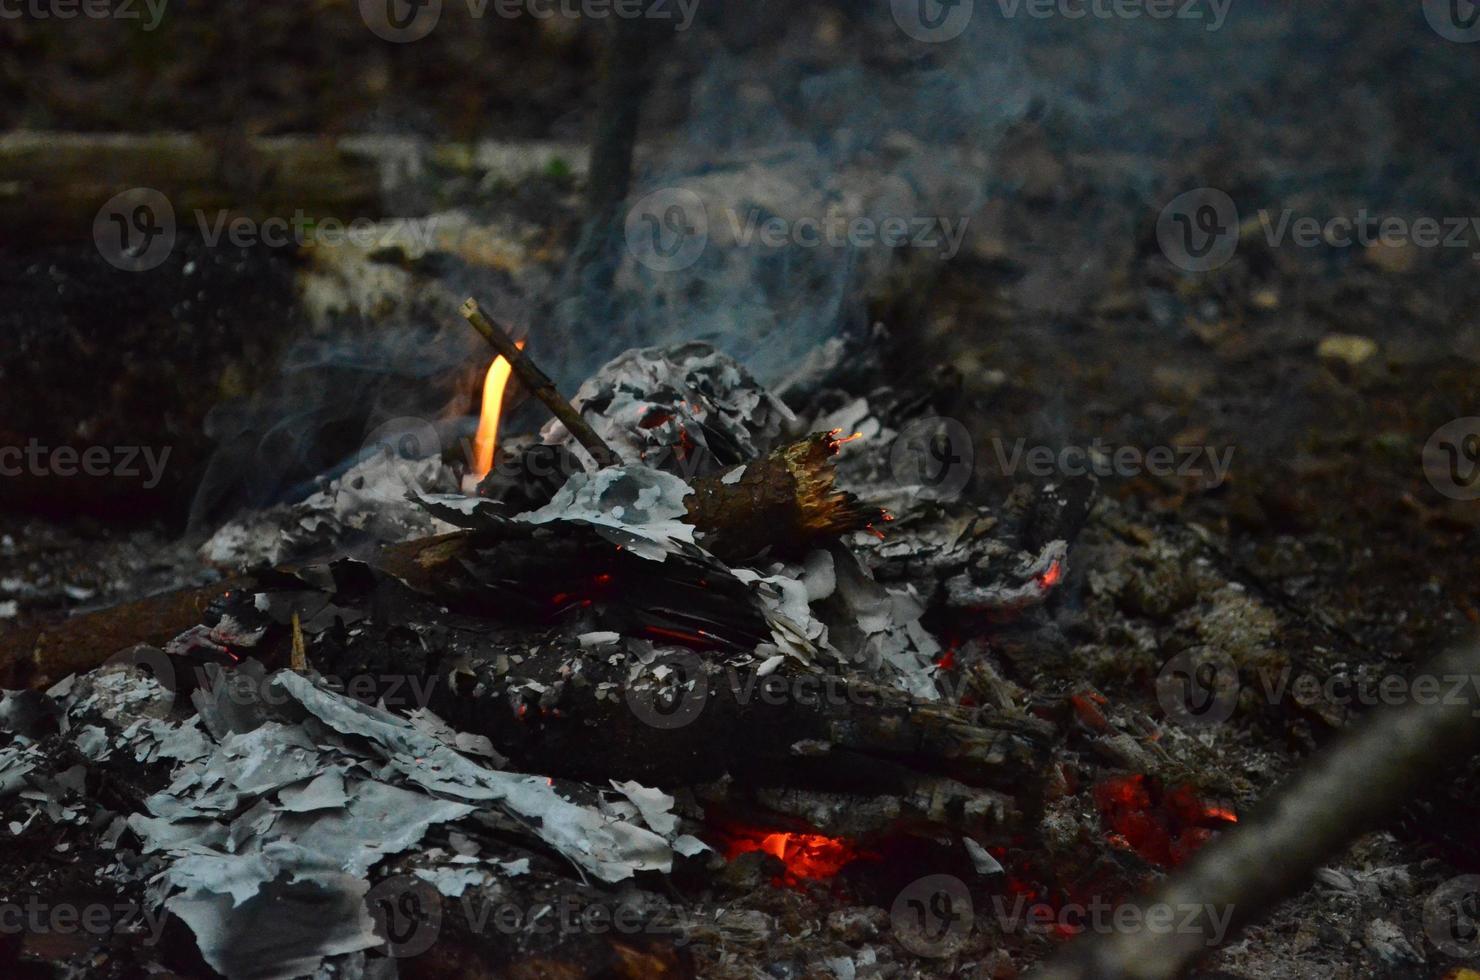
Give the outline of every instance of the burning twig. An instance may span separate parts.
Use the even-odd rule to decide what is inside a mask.
[[[1044,980],[1081,980],[1111,978],[1147,980],[1179,977],[1198,957],[1211,951],[1217,916],[1231,916],[1236,924],[1258,919],[1281,900],[1304,889],[1318,866],[1359,836],[1384,823],[1425,784],[1480,749],[1480,726],[1475,717],[1477,703],[1462,691],[1433,705],[1421,700],[1381,712],[1297,776],[1248,820],[1204,849],[1187,868],[1145,901],[1143,906],[1198,912],[1198,917],[1169,930],[1151,929],[1102,935],[1072,945],[1038,976]],[[1442,656],[1423,668],[1424,674],[1443,678],[1480,677],[1480,643]]]
[[[486,316],[475,299],[468,298],[459,311],[469,322],[511,366],[514,372],[531,392],[563,423],[577,441],[585,448],[600,467],[619,465],[619,458],[564,397],[560,395],[554,384],[517,345],[503,328]]]

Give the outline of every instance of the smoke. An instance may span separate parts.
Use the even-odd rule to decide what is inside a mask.
[[[852,0],[814,6],[761,2],[703,10],[695,27],[664,47],[662,73],[648,101],[634,188],[614,223],[586,230],[604,246],[570,265],[511,321],[531,329],[531,347],[548,373],[568,392],[625,348],[702,339],[741,360],[765,384],[781,381],[826,340],[866,330],[869,303],[903,282],[928,282],[932,266],[1006,252],[1019,268],[1013,301],[1024,314],[1053,317],[1081,309],[1102,293],[1119,256],[1142,245],[1160,207],[1179,189],[1212,183],[1255,207],[1299,193],[1303,173],[1330,202],[1417,206],[1455,195],[1453,184],[1395,164],[1395,140],[1414,129],[1392,97],[1356,70],[1381,47],[1383,33],[1342,4],[1290,5],[1263,0],[1179,0],[1166,20],[1143,13],[1152,6],[1085,2]],[[300,490],[305,476],[334,466],[379,420],[405,414],[442,420],[472,409],[464,372],[482,372],[487,356],[449,310],[437,310],[429,326],[351,331],[303,345],[287,362],[279,386],[253,407],[225,407],[211,423],[224,448],[201,493],[196,515],[276,500]],[[1466,107],[1438,86],[1446,65],[1464,54],[1451,44],[1416,85],[1424,112],[1458,125]],[[452,287],[496,306],[514,295],[508,284],[462,270]],[[931,37],[920,16],[955,17],[969,13],[957,34]],[[1315,110],[1307,103],[1313,81],[1330,77],[1330,96]],[[1456,154],[1472,160],[1476,146],[1451,137]],[[1097,15],[1122,8],[1143,10],[1139,17]]]

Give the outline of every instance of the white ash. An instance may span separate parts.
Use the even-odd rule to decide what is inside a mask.
[[[658,561],[677,551],[694,551],[695,528],[681,519],[688,513],[683,499],[693,491],[680,477],[642,465],[606,468],[594,474],[574,473],[546,507],[517,516],[517,520],[535,524],[563,521],[588,524],[609,541],[643,557]]]
[[[294,504],[282,504],[242,515],[219,528],[200,549],[201,558],[216,566],[233,569],[280,564],[293,558],[342,549],[346,543],[361,540],[377,543],[392,543],[445,533],[453,529],[414,501],[414,495],[459,491],[457,474],[436,455],[414,460],[372,454],[347,470],[324,489]]]
[[[146,760],[176,760],[170,784],[144,801],[145,812],[129,816],[125,825],[142,840],[145,859],[134,872],[114,869],[120,879],[147,874],[152,910],[168,909],[189,925],[208,964],[231,979],[299,976],[322,969],[330,958],[382,945],[363,902],[377,863],[417,847],[431,827],[494,812],[504,813],[503,830],[533,834],[600,881],[619,881],[640,870],[669,871],[675,854],[697,855],[704,845],[679,831],[671,797],[633,782],[620,785],[620,796],[573,784],[563,789],[541,776],[496,771],[469,760],[426,731],[448,727],[433,716],[414,722],[344,697],[290,671],[269,675],[249,660],[232,673],[252,682],[235,688],[235,710],[228,714],[223,699],[196,692],[197,715],[166,717],[175,695],[152,676],[133,666],[111,666],[54,686],[62,733],[85,757],[98,732],[111,752]],[[50,778],[40,772],[48,762],[33,739],[19,732],[0,752],[0,799],[16,795],[55,822],[84,822],[95,805],[82,798],[87,768],[79,764]],[[481,862],[466,846],[426,873],[440,891],[452,895],[486,880],[484,873],[458,866]],[[104,846],[117,845],[125,826],[113,819]],[[511,861],[502,873],[527,872],[527,862]],[[595,805],[573,803],[574,794],[590,798]],[[225,673],[214,669],[207,678],[221,682]]]
[[[796,420],[786,405],[759,384],[738,361],[701,342],[675,346],[632,349],[617,356],[583,384],[571,401],[590,425],[626,463],[646,463],[688,477],[712,474],[730,465],[765,455],[774,445],[784,426]],[[553,420],[541,433],[546,443],[571,445],[573,440],[563,424]]]

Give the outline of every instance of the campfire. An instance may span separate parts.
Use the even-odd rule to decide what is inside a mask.
[[[761,910],[812,908],[835,928],[830,942],[868,961],[885,941],[926,963],[986,961],[1098,931],[1097,915],[1130,907],[1146,884],[1185,866],[1241,820],[1229,788],[1150,754],[1174,726],[1132,736],[1133,716],[1096,689],[1074,682],[1048,697],[1007,678],[1030,658],[1051,658],[1063,609],[1105,589],[1076,574],[1080,536],[1092,525],[1098,555],[1128,546],[1092,485],[1021,487],[995,507],[935,494],[919,478],[944,456],[926,403],[884,386],[863,398],[819,378],[790,406],[756,382],[742,364],[704,344],[628,350],[565,399],[535,363],[539,342],[517,344],[470,299],[462,314],[493,347],[471,452],[437,451],[436,435],[392,429],[319,494],[231,521],[203,549],[219,566],[243,569],[206,588],[76,618],[37,636],[10,662],[4,716],[17,735],[0,755],[15,835],[70,825],[102,884],[140,910],[132,928],[230,978],[300,975],[344,963],[397,962],[402,976],[435,975],[454,959],[494,974],[527,963],[583,975],[719,975],[767,946]],[[625,916],[619,931],[488,927],[492,903],[535,916],[599,907]],[[510,391],[539,400],[555,418],[537,434],[499,432]],[[1135,948],[1064,961],[1065,976],[1117,975]],[[959,924],[974,899],[997,911],[996,930]]]

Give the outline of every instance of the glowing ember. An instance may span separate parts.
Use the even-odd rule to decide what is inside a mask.
[[[1093,787],[1093,797],[1109,830],[1108,838],[1117,845],[1134,851],[1148,861],[1167,868],[1179,865],[1210,839],[1215,831],[1237,822],[1237,815],[1227,808],[1204,803],[1190,786],[1183,785],[1164,791],[1158,781],[1140,774],[1108,779]]]
[[[837,875],[845,866],[866,854],[848,840],[817,834],[779,832],[771,833],[756,831],[737,831],[726,846],[725,855],[728,860],[733,860],[743,854],[755,851],[762,851],[775,857],[783,863],[785,870],[782,880],[789,885],[801,880],[827,880]]]
[[[1037,579],[1041,587],[1045,589],[1051,588],[1058,584],[1061,580],[1063,575],[1062,565],[1060,561],[1054,559],[1046,571],[1040,575]]]
[[[502,356],[497,356],[489,367],[485,380],[479,424],[474,443],[474,460],[473,473],[480,481],[492,470],[497,443],[498,429],[504,395],[512,370],[510,363]],[[517,345],[521,350],[525,344],[521,341]]]

